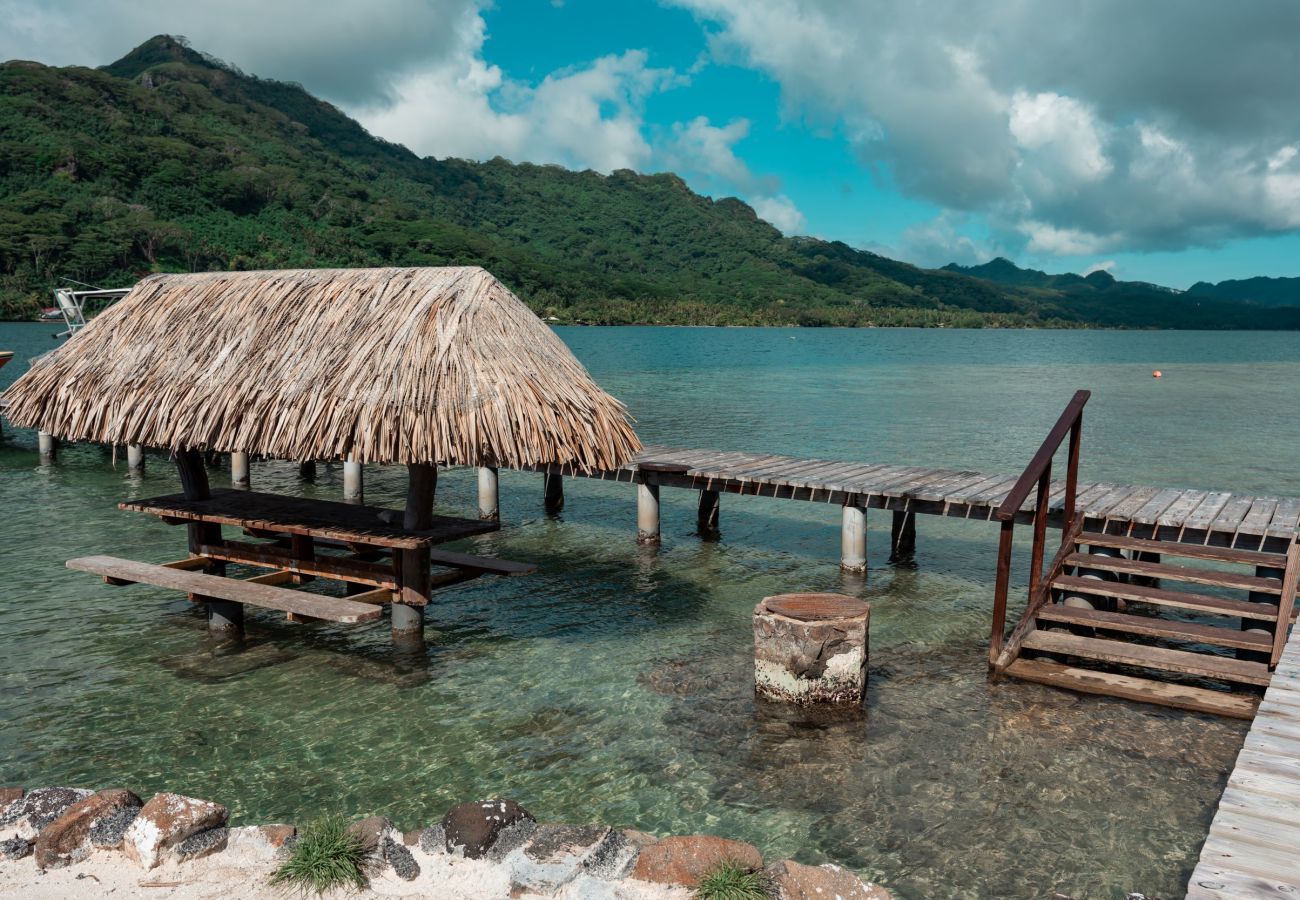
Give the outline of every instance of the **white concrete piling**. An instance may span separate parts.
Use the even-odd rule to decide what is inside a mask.
[[[129,474],[134,475],[143,475],[145,467],[145,459],[144,450],[142,446],[138,444],[131,444],[127,446],[127,469]]]
[[[841,537],[841,570],[857,574],[865,572],[867,567],[867,511],[865,507],[848,504],[843,505]]]
[[[343,487],[343,497],[345,502],[360,504],[364,502],[363,477],[362,464],[354,461],[350,454],[344,462]]]
[[[637,524],[638,528],[637,539],[638,543],[660,543],[660,514],[659,485],[655,483],[638,483],[637,488]]]
[[[499,480],[497,467],[478,467],[478,515],[480,520],[489,520],[494,521],[499,519]]]
[[[55,461],[57,454],[57,441],[52,434],[42,431],[38,433],[38,450],[41,464],[45,465],[51,464]]]
[[[230,456],[231,480],[232,487],[243,490],[249,489],[251,485],[250,458],[247,452],[232,452]]]

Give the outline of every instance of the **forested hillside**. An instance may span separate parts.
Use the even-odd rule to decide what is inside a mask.
[[[1283,311],[1206,298],[1195,304],[1171,293],[1133,299],[1098,291],[1083,297],[1061,287],[997,283],[958,272],[923,270],[838,243],[783,236],[738,199],[711,199],[694,193],[675,175],[602,174],[511,162],[420,159],[402,147],[374,138],[356,123],[298,86],[248,76],[165,37],[156,37],[105,69],[53,68],[19,60],[0,65],[0,313],[10,318],[33,315],[62,277],[107,287],[129,284],[151,271],[340,266],[476,264],[493,271],[540,313],[566,321],[617,323],[868,325],[1120,325],[1140,327],[1298,327],[1300,310]]]

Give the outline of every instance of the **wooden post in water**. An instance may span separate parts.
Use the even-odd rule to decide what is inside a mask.
[[[637,542],[645,544],[656,544],[660,542],[660,518],[659,485],[653,482],[642,481],[637,484],[637,523],[638,527]]]
[[[720,531],[720,491],[705,489],[700,492],[697,520],[697,528],[700,535],[706,538],[716,538]]]
[[[232,452],[230,456],[231,476],[231,484],[235,489],[248,490],[251,486],[250,460],[247,452]]]
[[[908,510],[894,510],[891,527],[891,547],[890,562],[897,563],[904,563],[911,562],[915,556],[916,533],[915,528],[915,513]]]
[[[1276,635],[1277,622],[1242,617],[1240,621],[1240,630]],[[1252,591],[1248,595],[1248,600],[1252,602],[1271,605],[1269,612],[1276,614],[1281,601],[1281,595]],[[1268,663],[1270,659],[1270,653],[1244,649],[1237,649],[1234,654],[1239,659]],[[1259,565],[1255,569],[1255,576],[1263,578],[1275,578],[1280,582],[1285,578],[1286,569]]]
[[[300,480],[307,482],[314,482],[317,475],[317,468],[315,460],[299,461],[298,468],[298,473]]]
[[[497,467],[482,466],[477,469],[478,481],[478,515],[480,520],[499,521],[499,476]]]
[[[564,499],[563,476],[558,473],[549,472],[544,472],[544,508],[547,513],[559,513],[564,508]]]
[[[842,517],[841,552],[841,570],[852,573],[864,573],[867,568],[867,508],[847,502],[843,507]]]
[[[362,465],[354,460],[350,453],[344,463],[343,488],[343,498],[345,502],[360,504],[364,502]]]
[[[219,638],[237,638],[242,636],[244,625],[244,609],[242,604],[213,598],[194,598],[204,603],[207,616],[209,635]],[[188,500],[205,500],[210,498],[210,488],[203,454],[196,450],[182,450],[175,455],[183,493]],[[194,555],[202,545],[220,545],[222,541],[221,525],[200,522],[186,525],[189,549]],[[222,562],[210,561],[206,567],[209,574],[223,574],[225,566]]]
[[[400,581],[398,596],[391,605],[391,626],[393,643],[400,648],[409,649],[422,645],[424,638],[424,607],[428,604],[431,591],[431,564],[429,548],[425,545],[417,549],[397,549]],[[432,511],[437,479],[437,467],[431,464],[413,464],[408,466],[408,489],[403,524],[404,529],[415,531],[429,528],[432,524]]]
[[[55,461],[57,454],[57,441],[52,434],[42,431],[38,431],[38,452],[41,465],[47,465],[51,464]]]
[[[138,444],[131,444],[127,446],[127,465],[128,473],[132,475],[143,475],[145,467],[145,457],[143,447]]]

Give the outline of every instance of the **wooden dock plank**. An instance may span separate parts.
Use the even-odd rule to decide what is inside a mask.
[[[1263,535],[1267,530],[1271,522],[1278,503],[1277,498],[1267,497],[1256,497],[1250,509],[1237,528],[1240,533],[1251,535]]]
[[[1288,537],[1296,533],[1300,526],[1300,498],[1283,498],[1279,501],[1267,530],[1268,534]]]
[[[1209,492],[1202,502],[1184,519],[1183,527],[1195,530],[1208,530],[1216,517],[1231,499],[1232,495],[1226,492]]]

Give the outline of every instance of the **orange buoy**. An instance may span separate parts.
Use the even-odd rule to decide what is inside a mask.
[[[1162,377],[1162,373],[1161,370],[1155,370],[1152,372],[1152,376],[1157,379]]]

